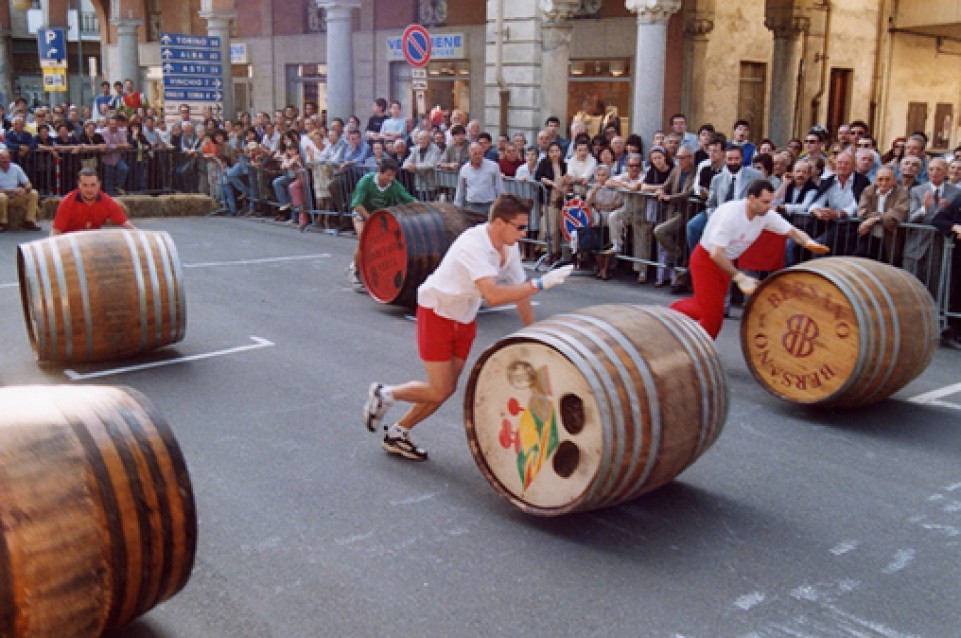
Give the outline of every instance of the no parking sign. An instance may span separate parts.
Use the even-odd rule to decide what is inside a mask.
[[[404,30],[401,40],[401,47],[406,60],[412,67],[424,67],[429,63],[430,59],[432,46],[430,36],[428,32],[423,26],[416,24],[411,24]]]

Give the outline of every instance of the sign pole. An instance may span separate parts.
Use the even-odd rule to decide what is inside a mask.
[[[405,28],[401,38],[401,46],[405,59],[411,67],[411,87],[414,91],[415,99],[415,109],[414,116],[427,112],[426,105],[426,99],[427,77],[426,68],[429,63],[432,51],[432,41],[429,32],[422,26],[418,24],[412,24]]]

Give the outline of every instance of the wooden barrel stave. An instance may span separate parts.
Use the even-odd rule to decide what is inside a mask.
[[[55,635],[97,637],[111,633],[179,591],[189,579],[196,550],[196,515],[190,481],[180,449],[169,428],[150,403],[134,390],[72,386],[68,388],[9,388],[0,390],[0,510],[6,523],[0,530],[0,604],[0,622],[12,629],[12,638],[36,638]]]
[[[742,348],[750,370],[757,380],[774,395],[796,403],[837,407],[852,407],[870,404],[885,399],[922,373],[930,362],[937,342],[936,314],[932,300],[920,282],[907,272],[875,261],[858,258],[827,258],[812,261],[775,274],[765,280],[747,304],[741,332]],[[829,335],[816,341],[814,357],[809,365],[796,362],[778,347],[759,347],[752,339],[769,329],[788,312],[811,314],[811,306],[825,305],[836,292],[838,297],[834,316],[841,323],[851,321],[851,333],[840,337]],[[773,369],[807,365],[807,369],[817,369],[820,362],[839,368],[840,380],[821,390],[821,384],[796,390],[788,384],[777,385]],[[811,298],[790,300],[786,310],[772,310],[767,300],[791,286],[806,285],[813,291]]]
[[[541,321],[499,341],[482,354],[471,373],[465,400],[465,420],[472,454],[484,475],[500,495],[524,511],[540,515],[552,515],[613,505],[636,497],[669,482],[713,444],[723,427],[728,401],[726,377],[713,346],[697,325],[671,310],[627,305],[593,307]],[[510,396],[512,391],[497,391],[492,382],[516,360],[538,366],[544,359],[543,350],[562,358],[554,361],[549,375],[567,375],[566,366],[576,370],[577,382],[584,387],[583,431],[570,431],[563,413],[560,419],[563,441],[572,440],[585,459],[597,457],[596,466],[576,468],[581,474],[568,477],[569,484],[548,485],[548,493],[539,493],[533,481],[530,488],[515,485],[492,438],[491,421],[496,421],[496,402],[488,395]],[[562,411],[566,395],[556,395],[551,398]],[[568,379],[568,393],[578,396],[577,386]],[[587,434],[588,426],[596,430]]]
[[[181,266],[174,244],[166,232],[113,230],[69,234],[22,244],[17,252],[23,310],[29,338],[39,361],[92,362],[127,356],[182,340],[186,326],[186,307]]]

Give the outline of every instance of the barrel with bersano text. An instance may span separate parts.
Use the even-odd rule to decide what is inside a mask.
[[[111,634],[182,590],[191,575],[197,544],[197,521],[194,498],[185,460],[170,428],[149,400],[133,389],[94,386],[27,386],[0,388],[0,606],[0,635],[9,638],[97,638]]]
[[[381,209],[373,213],[366,223],[360,239],[360,262],[359,271],[370,297],[381,303],[412,307],[416,305],[417,289],[436,268],[456,238],[467,229],[486,221],[488,216],[447,203],[435,202],[422,203],[418,202]]]
[[[466,430],[470,449],[481,472],[500,495],[525,512],[543,517],[613,506],[667,484],[710,448],[723,429],[729,402],[728,382],[712,339],[691,319],[665,308],[628,305],[600,305],[554,316],[525,328],[496,342],[482,354],[470,373],[464,404]]]
[[[762,386],[776,396],[793,403],[833,407],[863,406],[888,398],[922,373],[930,363],[937,346],[939,336],[935,304],[921,282],[907,271],[868,259],[849,257],[833,257],[813,260],[776,273],[764,280],[746,304],[741,324],[741,346],[750,371]]]
[[[69,233],[22,244],[18,248],[18,270],[23,311],[29,339],[39,361],[85,363],[119,359],[181,341],[186,331],[186,305],[182,269],[176,247],[168,233],[160,231],[113,229]]]

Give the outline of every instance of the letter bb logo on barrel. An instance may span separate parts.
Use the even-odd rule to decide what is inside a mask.
[[[804,358],[813,354],[816,340],[819,336],[820,331],[815,320],[804,314],[795,314],[786,321],[786,330],[782,338],[782,344],[787,352],[795,358]]]

